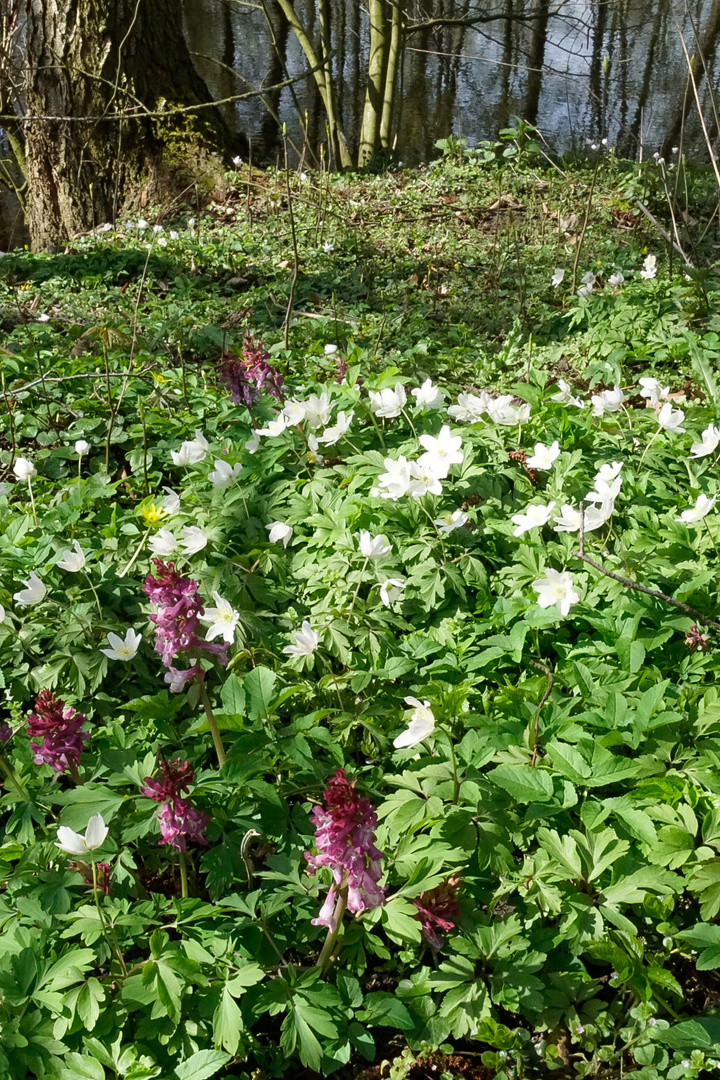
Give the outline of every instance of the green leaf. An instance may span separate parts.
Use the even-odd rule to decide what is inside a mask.
[[[65,1055],[62,1066],[58,1069],[56,1074],[60,1080],[105,1080],[105,1071],[100,1062],[90,1056],[72,1052]]]
[[[258,666],[248,673],[244,680],[243,685],[247,703],[248,716],[252,721],[265,719],[270,715],[273,687],[276,680],[276,674],[271,670],[263,666]]]
[[[175,1067],[173,1074],[174,1080],[207,1080],[218,1072],[230,1059],[230,1055],[219,1050],[201,1050],[194,1054],[184,1062]]]
[[[421,926],[416,907],[408,900],[399,896],[394,896],[381,908],[381,922],[388,937],[399,944],[416,943],[421,942]]]
[[[221,1047],[232,1055],[236,1054],[244,1026],[241,1010],[236,1003],[226,984],[222,991],[221,999],[213,1015],[213,1037],[216,1047]]]
[[[516,764],[502,764],[487,774],[489,779],[504,790],[519,803],[546,802],[552,798],[553,790],[552,779],[547,771],[522,763]]]
[[[235,674],[231,673],[226,679],[222,687],[221,694],[221,700],[224,712],[230,716],[240,716],[245,712],[246,695],[242,680]]]
[[[365,995],[363,1009],[357,1013],[357,1018],[370,1026],[377,1026],[392,1027],[404,1031],[411,1031],[415,1025],[409,1011],[395,995],[385,992],[372,992]]]
[[[105,990],[98,980],[91,977],[81,989],[77,1001],[76,1010],[85,1027],[89,1031],[93,1031],[100,1014],[100,1006],[105,1002]]]

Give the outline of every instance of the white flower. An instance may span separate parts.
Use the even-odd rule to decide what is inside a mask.
[[[564,268],[556,267],[553,273],[551,280],[551,284],[555,287],[559,286],[563,282],[565,274]]]
[[[178,466],[183,466],[195,464],[203,460],[210,448],[208,443],[203,434],[198,430],[196,430],[195,439],[183,442],[179,451],[171,451],[171,457],[174,464]]]
[[[13,471],[16,478],[20,481],[30,482],[32,478],[37,475],[37,471],[34,465],[29,459],[22,457],[18,457],[13,464]]]
[[[593,406],[593,415],[599,417],[603,416],[606,412],[613,413],[621,410],[625,396],[619,385],[616,384],[612,390],[607,390],[603,391],[599,394],[592,395],[591,399]]]
[[[623,462],[615,461],[611,463],[606,463],[602,465],[596,474],[595,479],[595,483],[602,481],[608,484],[615,480],[619,475],[623,466]]]
[[[132,660],[135,656],[142,640],[141,634],[137,633],[130,627],[127,631],[124,639],[111,632],[107,633],[107,638],[110,648],[99,650],[109,658],[125,662]]]
[[[418,465],[430,468],[440,480],[448,476],[450,467],[454,464],[461,464],[463,460],[462,445],[462,436],[451,436],[449,425],[443,425],[438,436],[423,435],[419,437],[419,442],[426,452],[419,457]]]
[[[400,578],[390,578],[383,582],[380,587],[380,597],[384,606],[389,607],[401,597],[403,591],[406,586],[405,580]]]
[[[435,727],[435,718],[428,700],[422,702],[416,698],[409,696],[404,699],[406,703],[414,707],[408,728],[393,740],[393,747],[398,748],[405,748],[414,746],[420,743],[432,733]]]
[[[308,176],[305,172],[301,172],[299,176],[299,178],[301,182],[305,182],[308,180]]]
[[[582,399],[573,395],[571,386],[565,379],[559,378],[557,384],[560,390],[549,398],[550,400],[567,405],[572,405],[579,408],[583,408],[585,403]]]
[[[519,537],[531,529],[543,527],[549,520],[555,505],[554,501],[546,505],[540,504],[530,504],[527,508],[525,513],[519,513],[512,516],[511,520],[516,526],[513,532],[514,536]]]
[[[535,444],[534,453],[532,456],[528,457],[526,463],[528,467],[545,471],[550,469],[560,453],[559,442],[556,440],[548,447],[540,443]]]
[[[168,239],[163,236],[157,237],[157,244],[162,248],[166,248],[168,244]]]
[[[440,533],[448,534],[456,529],[464,526],[468,520],[468,516],[461,508],[457,510],[443,514],[438,518],[433,520]]]
[[[641,387],[640,394],[643,398],[646,398],[651,406],[659,404],[662,400],[666,399],[669,393],[669,386],[662,387],[660,381],[653,377],[640,377],[639,382]]]
[[[89,452],[90,448],[90,444],[86,441],[81,439],[76,441],[74,445],[74,449],[80,458],[85,455]]]
[[[43,313],[38,316],[38,317],[37,321],[41,323],[45,323],[50,321],[50,317],[47,313]]]
[[[207,546],[208,540],[207,534],[203,529],[196,526],[184,526],[182,530],[182,538],[180,542],[181,551],[187,556],[192,555],[202,550]]]
[[[579,595],[574,591],[572,575],[568,572],[559,572],[553,569],[547,569],[545,578],[536,580],[532,584],[533,589],[537,592],[538,596],[537,604],[543,609],[556,605],[562,617],[567,617],[571,605],[579,601]]]
[[[57,847],[66,853],[79,856],[84,855],[102,846],[110,830],[105,824],[101,813],[91,817],[88,821],[85,834],[80,834],[65,826],[59,826],[57,832]]]
[[[176,230],[170,230],[169,235],[170,240],[174,241],[178,240],[179,236],[179,232]]]
[[[380,534],[374,537],[366,530],[361,530],[359,534],[359,548],[361,553],[365,558],[373,561],[385,557],[392,549],[392,545],[388,544],[384,534]]]
[[[686,430],[682,425],[685,418],[685,414],[681,409],[673,410],[670,402],[666,402],[661,408],[657,416],[658,424],[665,430],[676,433],[682,433]]]
[[[319,438],[319,442],[325,445],[330,446],[335,445],[346,433],[350,427],[355,413],[352,411],[346,414],[344,411],[340,411],[337,416],[335,424],[325,430]]]
[[[62,557],[57,561],[57,565],[61,568],[69,572],[78,572],[84,569],[86,562],[86,557],[78,541],[73,541],[74,552],[67,550],[62,553]]]
[[[399,416],[407,401],[405,389],[401,383],[397,383],[393,389],[387,388],[379,392],[370,392],[370,409],[377,416],[383,418],[391,418]]]
[[[330,254],[334,252],[335,248],[334,244],[330,242],[325,242],[323,245],[323,250],[325,254]]]
[[[711,423],[703,432],[701,438],[701,442],[692,444],[690,458],[698,458],[706,456],[714,452],[720,442],[720,429]]]
[[[292,399],[288,399],[283,407],[282,414],[286,421],[288,426],[295,426],[303,422],[305,418],[305,403]]]
[[[561,509],[560,514],[556,515],[554,519],[555,523],[554,528],[555,532],[575,532],[579,531],[581,523],[581,512],[569,504],[564,504]]]
[[[380,497],[397,501],[409,492],[411,483],[411,465],[404,456],[400,456],[397,460],[389,458],[384,458],[384,464],[387,471],[378,478],[378,488],[372,490]]]
[[[331,355],[335,354],[338,350],[338,346],[333,343],[329,343],[324,345],[324,355]]]
[[[269,421],[266,427],[255,431],[257,436],[275,438],[282,434],[289,425],[286,415],[281,412],[278,416]]]
[[[588,271],[581,279],[582,283],[578,290],[578,294],[582,296],[591,294],[594,290],[595,280],[595,275],[592,271]]]
[[[649,255],[644,259],[643,268],[640,272],[640,275],[643,279],[648,280],[655,278],[657,272],[656,261],[656,257],[653,255]]]
[[[244,444],[245,450],[250,454],[255,454],[259,448],[260,444],[260,436],[256,430]]]
[[[680,516],[674,520],[689,524],[697,522],[704,518],[713,508],[717,498],[716,496],[709,500],[706,495],[700,494],[697,498],[695,506],[682,512]]]
[[[527,422],[530,414],[530,408],[528,404],[518,406],[512,405],[513,399],[512,395],[502,395],[497,398],[489,400],[487,410],[489,416],[495,423],[505,426],[513,426]]]
[[[293,530],[291,526],[279,521],[274,522],[265,526],[269,533],[269,541],[272,543],[282,542],[284,548],[287,548],[289,542],[293,534]]]
[[[241,464],[237,463],[233,466],[221,459],[216,459],[214,463],[215,469],[209,473],[208,477],[214,488],[223,490],[230,486],[237,478],[242,468]]]
[[[150,538],[148,542],[148,546],[153,553],[158,556],[164,558],[171,556],[177,549],[178,543],[176,538],[172,531],[166,528],[161,528],[156,535]]]
[[[412,462],[410,466],[411,481],[409,490],[409,494],[415,498],[419,498],[427,494],[440,495],[442,491],[441,476],[445,475],[440,464],[428,454],[424,454],[417,462]]]
[[[448,413],[455,421],[475,423],[481,421],[488,408],[491,399],[485,391],[481,391],[480,395],[459,393],[457,404],[448,408]]]
[[[206,638],[209,642],[216,637],[221,637],[227,645],[234,642],[236,628],[240,617],[239,612],[232,607],[229,602],[222,598],[217,591],[213,591],[213,597],[217,606],[213,608],[208,608],[200,620],[207,625]]]
[[[196,222],[194,217],[192,217],[187,220],[187,225],[190,230],[193,230],[195,226]]]
[[[324,427],[329,423],[332,406],[329,401],[327,393],[323,392],[320,396],[312,395],[303,403],[304,407],[304,418],[307,425],[313,430],[319,427]]]
[[[619,271],[610,276],[608,280],[608,284],[612,287],[618,287],[622,285],[625,281],[623,273]]]
[[[47,591],[43,583],[33,570],[27,580],[21,579],[26,588],[15,593],[13,598],[18,605],[23,606],[29,606],[39,603],[45,598]]]
[[[167,515],[171,516],[179,511],[180,507],[180,497],[172,488],[165,486],[163,489],[165,496],[162,501],[162,508]]]
[[[319,644],[319,640],[317,632],[313,630],[309,622],[306,619],[302,624],[302,629],[294,634],[294,644],[283,647],[283,653],[293,657],[309,656],[315,652]]]
[[[234,164],[238,169],[242,164],[242,160],[241,156],[237,155],[232,158],[233,165]]]
[[[617,473],[611,481],[606,480],[598,473],[595,478],[595,488],[587,493],[584,501],[591,503],[605,503],[614,502],[621,489],[622,483],[622,479]]]
[[[0,623],[4,622],[6,616],[6,612],[4,606],[0,604]]]
[[[446,394],[437,387],[433,385],[432,380],[429,378],[418,388],[411,390],[412,396],[416,398],[415,407],[419,409],[436,409],[442,407]]]
[[[137,230],[142,231],[147,228],[148,224],[147,220],[140,218],[137,223]]]

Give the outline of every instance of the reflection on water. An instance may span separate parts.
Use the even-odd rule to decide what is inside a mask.
[[[497,0],[488,6],[465,0],[408,1],[406,5],[416,22],[427,18],[427,11],[459,19],[478,7],[502,16],[476,27],[450,26],[423,29],[409,38],[401,67],[399,99],[395,124],[397,157],[409,163],[432,156],[436,140],[456,131],[471,141],[492,137],[516,115],[537,125],[555,150],[577,149],[606,137],[625,156],[671,151],[684,125],[686,151],[702,156],[704,148],[680,36],[682,32],[690,54],[701,44],[707,67],[697,62],[695,70],[707,116],[712,116],[711,91],[717,84],[717,55],[720,33],[720,0],[593,0]],[[253,87],[270,86],[306,71],[306,61],[292,31],[288,32],[274,0],[265,0],[266,11],[231,0],[184,0],[188,39],[199,68],[217,98],[227,98]],[[256,158],[273,158],[278,149],[278,123],[286,122],[292,138],[301,145],[304,137],[298,116],[307,116],[308,144],[316,147],[325,130],[319,97],[311,80],[307,79],[265,97],[270,113],[258,97],[226,107],[228,119],[251,137]],[[359,0],[329,0],[333,61],[343,128],[352,147],[356,145],[361,119],[368,48],[367,16]],[[315,0],[295,0],[295,11],[313,35],[318,33]]]

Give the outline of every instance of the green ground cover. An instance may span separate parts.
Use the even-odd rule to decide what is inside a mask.
[[[709,172],[653,163],[550,161],[532,143],[510,139],[471,156],[450,144],[442,160],[418,171],[352,178],[237,171],[201,208],[182,202],[79,240],[59,255],[9,254],[1,262],[2,378],[0,541],[3,833],[0,849],[0,1074],[15,1078],[277,1077],[286,1071],[352,1076],[385,1060],[395,1078],[439,1050],[447,1072],[490,1077],[705,1077],[720,1069],[720,697],[717,692],[719,425],[715,192]],[[637,207],[639,200],[673,236],[669,194],[684,260]]]

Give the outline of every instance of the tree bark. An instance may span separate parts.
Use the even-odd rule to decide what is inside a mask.
[[[16,6],[24,32],[24,56],[27,75],[23,107],[28,188],[27,217],[33,249],[56,248],[73,236],[114,219],[130,188],[156,173],[162,159],[163,139],[170,131],[187,130],[188,115],[151,120],[144,113],[211,103],[209,91],[193,66],[182,31],[181,8],[177,0],[0,0],[0,7]],[[207,145],[226,149],[243,141],[230,132],[215,106],[198,110],[195,126]]]
[[[361,169],[369,163],[379,143],[380,125],[383,108],[384,84],[386,61],[386,23],[384,0],[369,0],[368,8],[370,23],[370,51],[368,65],[368,77],[358,155],[358,164]]]

